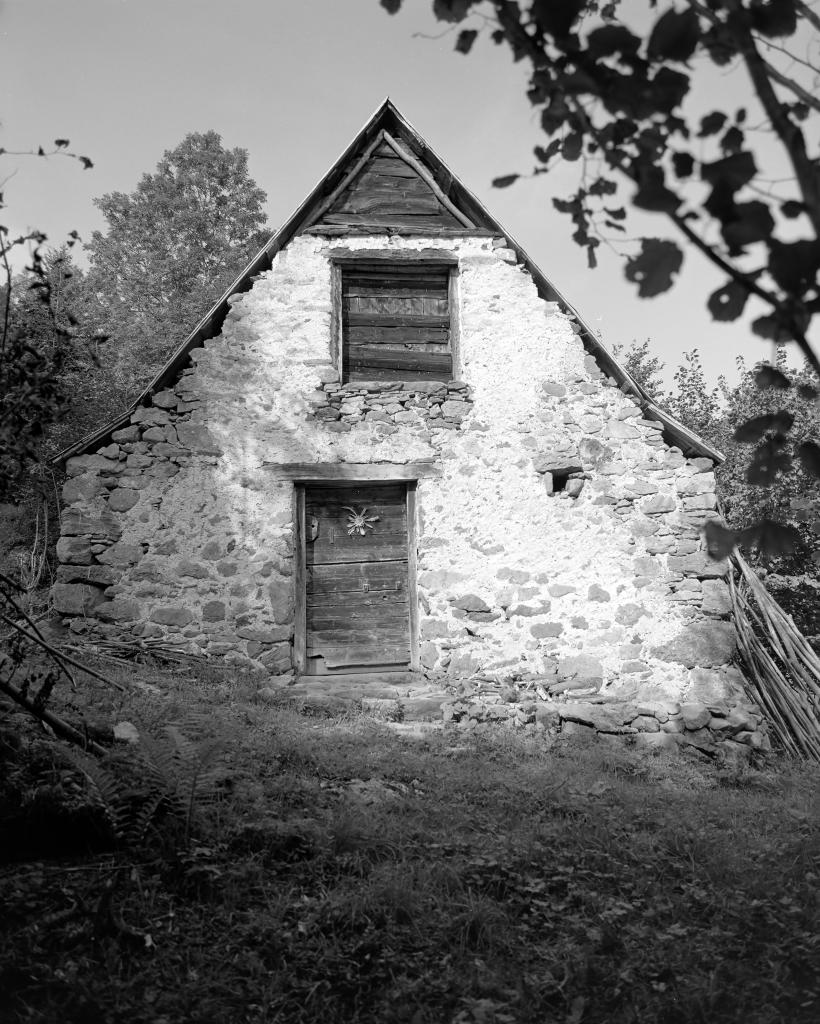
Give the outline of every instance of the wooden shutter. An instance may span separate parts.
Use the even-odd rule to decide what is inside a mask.
[[[453,373],[450,312],[448,299],[450,266],[427,263],[411,264],[387,264],[383,261],[363,262],[342,267],[342,284],[343,380],[451,380]]]

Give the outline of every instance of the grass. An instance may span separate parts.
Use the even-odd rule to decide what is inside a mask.
[[[493,730],[469,735],[446,731],[411,740],[367,717],[316,718],[256,702],[254,686],[240,680],[183,678],[142,670],[141,679],[159,692],[130,687],[127,696],[83,687],[70,701],[98,719],[132,721],[159,751],[169,722],[190,740],[186,756],[165,759],[174,787],[190,794],[188,770],[216,736],[225,742],[213,790],[195,790],[191,835],[170,815],[155,817],[138,846],[106,847],[106,832],[88,808],[88,784],[48,741],[27,727],[23,746],[6,757],[20,790],[53,832],[25,861],[1,865],[0,1020],[136,1024],[299,1022],[406,1022],[410,1024],[650,1024],[809,1022],[820,1018],[818,771],[784,763],[721,771],[706,762],[549,741],[545,735]],[[87,848],[79,854],[68,833],[82,827]]]

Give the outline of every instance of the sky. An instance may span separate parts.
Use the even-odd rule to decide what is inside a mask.
[[[661,297],[641,301],[623,275],[623,257],[601,246],[599,269],[588,270],[585,253],[571,241],[571,221],[553,210],[551,197],[567,197],[574,189],[578,165],[568,165],[502,190],[491,187],[492,178],[533,168],[532,147],[546,141],[525,95],[526,67],[513,64],[507,49],[480,38],[468,57],[454,52],[455,34],[432,17],[430,0],[406,0],[400,13],[392,17],[371,0],[0,0],[0,148],[25,151],[63,137],[95,163],[89,171],[68,159],[0,156],[0,180],[5,196],[4,222],[15,232],[37,227],[56,245],[73,229],[85,238],[105,225],[92,199],[112,191],[127,192],[191,131],[217,130],[226,146],[248,149],[250,173],[268,195],[266,210],[272,230],[287,219],[387,95],[524,249],[610,348],[650,338],[653,353],[664,362],[667,387],[685,352],[697,347],[711,384],[722,374],[735,381],[737,355],[751,362],[771,355],[770,346],[753,336],[747,323],[762,311],[749,302],[746,320],[730,325],[713,323],[704,307],[707,295],[724,282],[699,254],[689,252],[675,289]],[[749,91],[742,73],[708,72],[692,99],[707,112],[711,94],[744,106]],[[645,215],[631,224],[633,233],[669,237],[661,219]]]

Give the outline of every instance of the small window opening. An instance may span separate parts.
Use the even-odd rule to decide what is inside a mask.
[[[578,466],[555,470],[551,471],[551,487],[547,488],[550,495],[561,495],[572,498],[578,497],[588,476]]]
[[[570,475],[570,471],[561,471],[552,473],[552,493],[555,494],[565,491]]]

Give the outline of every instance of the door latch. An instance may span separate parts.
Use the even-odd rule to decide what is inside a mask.
[[[306,538],[308,542],[314,542],[319,534],[319,519],[315,516],[311,516],[307,522]]]
[[[363,580],[362,583],[362,592],[370,592],[370,584],[368,580]]]

